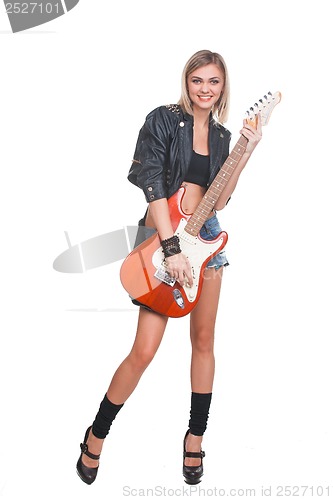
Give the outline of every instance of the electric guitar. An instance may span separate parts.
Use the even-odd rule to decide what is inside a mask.
[[[207,262],[215,255],[223,249],[227,242],[228,237],[227,233],[223,231],[213,240],[208,241],[201,238],[199,233],[206,219],[210,216],[216,202],[232,175],[247,146],[247,140],[242,134],[230,154],[224,163],[193,214],[185,214],[182,209],[182,200],[186,191],[186,187],[181,187],[168,201],[171,223],[175,234],[179,237],[182,253],[187,256],[192,268],[193,284],[190,288],[187,283],[183,286],[168,274],[158,233],[154,234],[135,248],[126,258],[121,266],[120,277],[123,286],[132,298],[156,312],[169,317],[181,317],[190,313],[197,303],[199,299],[203,283],[203,275]],[[280,91],[273,94],[269,92],[252,107],[247,112],[247,121],[256,128],[259,113],[263,125],[267,124],[273,109],[281,100]]]

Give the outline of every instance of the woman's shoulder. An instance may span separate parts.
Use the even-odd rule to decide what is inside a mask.
[[[175,134],[180,122],[183,120],[183,113],[179,105],[175,104],[166,104],[158,107],[149,112],[147,116],[146,115],[145,125],[148,129],[156,133],[171,135]]]
[[[183,112],[181,108],[178,104],[166,104],[157,107],[151,111],[150,111],[146,117],[147,120],[154,118],[159,118],[171,121],[178,121],[179,119],[183,114]]]

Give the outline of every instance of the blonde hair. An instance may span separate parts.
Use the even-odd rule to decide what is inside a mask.
[[[191,115],[193,115],[192,103],[189,96],[187,81],[188,76],[200,67],[210,64],[216,64],[220,69],[224,77],[224,88],[219,99],[212,109],[212,114],[215,121],[221,124],[225,123],[227,121],[229,109],[230,92],[229,85],[229,77],[225,61],[220,54],[206,50],[201,50],[192,55],[185,65],[182,75],[181,90],[181,96],[178,103],[183,109],[183,110]]]

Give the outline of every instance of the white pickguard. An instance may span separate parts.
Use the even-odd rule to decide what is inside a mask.
[[[196,236],[192,236],[183,230],[187,223],[186,219],[181,219],[175,234],[180,238],[180,246],[184,255],[188,258],[192,268],[193,280],[192,288],[186,285],[183,288],[189,302],[193,302],[197,297],[201,267],[203,262],[217,250],[220,246],[224,236],[221,236],[216,242],[202,241]],[[161,246],[154,253],[152,259],[153,264],[158,272],[162,275],[166,273],[166,268],[164,262],[164,255]],[[174,281],[167,283],[173,286]]]

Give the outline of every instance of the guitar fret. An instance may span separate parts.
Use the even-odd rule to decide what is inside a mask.
[[[242,149],[237,150],[239,151],[232,151],[231,155],[230,153],[230,157],[231,157],[236,161],[237,161],[237,157],[242,156],[242,154],[245,152],[240,150]],[[235,155],[236,157],[236,158],[234,157]],[[246,148],[241,148],[244,149]]]
[[[227,175],[231,176],[231,173],[227,172],[229,171],[223,170],[221,171],[224,173],[220,174],[220,176],[225,177]]]
[[[199,219],[204,220],[205,220],[205,217],[204,217],[200,214],[196,216],[196,219],[201,220]]]
[[[213,185],[212,183],[212,191],[214,191],[214,193],[220,194],[221,189],[220,187],[222,183],[223,185],[222,181],[220,184]]]

